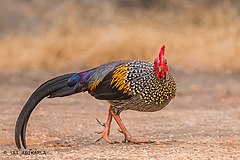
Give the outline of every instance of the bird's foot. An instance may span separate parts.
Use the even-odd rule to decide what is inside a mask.
[[[107,142],[111,144],[116,143],[116,142],[111,140],[109,137],[110,130],[111,116],[110,119],[106,122],[108,123],[104,123],[100,121],[97,119],[96,119],[99,124],[104,127],[105,127],[103,131],[101,132],[95,132],[101,135],[100,138],[95,141],[96,142],[100,141],[103,137]]]
[[[140,143],[154,143],[155,141],[146,140],[142,140],[134,138],[128,133],[125,133],[119,129],[118,130],[119,132],[125,135],[125,138],[122,142],[124,143],[129,142],[137,144]]]
[[[154,141],[144,140],[137,139],[130,136],[131,137],[125,137],[125,140],[124,138],[123,143],[128,142],[137,144],[142,143],[154,143]]]
[[[95,132],[101,135],[100,138],[95,141],[96,142],[100,141],[102,138],[106,140],[108,143],[113,144],[117,142],[111,140],[109,137],[109,129],[107,127],[101,132]]]

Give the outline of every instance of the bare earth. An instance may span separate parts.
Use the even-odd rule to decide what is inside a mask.
[[[19,113],[30,94],[43,82],[61,73],[41,71],[27,71],[18,73],[10,73],[0,72],[0,159],[105,159],[240,159],[240,75],[229,75],[221,76],[204,73],[192,74],[183,74],[178,72],[174,72],[178,86],[178,95],[168,106],[159,112],[151,113],[144,113],[132,111],[127,111],[122,113],[122,118],[131,134],[138,138],[155,141],[155,143],[147,144],[140,144],[120,143],[123,139],[123,135],[119,132],[116,123],[113,122],[110,136],[112,139],[120,142],[115,144],[108,144],[103,140],[96,143],[94,142],[100,136],[93,132],[104,129],[95,121],[96,117],[102,121],[106,120],[108,105],[106,102],[96,100],[87,94],[80,94],[64,98],[46,99],[38,106],[31,116],[27,130],[27,144],[31,151],[41,151],[38,154],[24,155],[21,149],[19,152],[14,143],[14,131],[15,123]]]

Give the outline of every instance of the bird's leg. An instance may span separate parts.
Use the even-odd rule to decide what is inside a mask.
[[[122,133],[123,133],[125,137],[124,141],[122,142],[126,142],[127,140],[127,142],[138,143],[150,143],[153,141],[146,141],[137,139],[132,137],[126,128],[121,119],[119,114],[115,114],[112,110],[111,113],[115,120],[119,126],[121,130],[118,131]]]
[[[110,106],[108,115],[107,122],[102,124],[100,123],[101,125],[105,127],[103,131],[98,133],[101,134],[101,137],[95,141],[97,142],[103,138],[109,143],[114,143],[113,141],[109,139],[110,127],[112,119],[112,113],[111,115],[112,106]],[[99,122],[98,119],[97,121]]]

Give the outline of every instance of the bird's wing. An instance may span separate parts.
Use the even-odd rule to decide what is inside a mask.
[[[127,99],[131,97],[130,86],[129,82],[126,81],[127,75],[128,74],[127,65],[128,62],[124,62],[120,64],[115,66],[114,68],[107,73],[101,81],[95,81],[94,83],[90,83],[88,86],[89,90],[89,93],[93,96],[98,99],[105,100],[118,100]]]

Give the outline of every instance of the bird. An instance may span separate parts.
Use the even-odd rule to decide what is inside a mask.
[[[126,128],[120,116],[120,112],[128,110],[133,110],[143,112],[154,112],[162,109],[169,104],[169,103],[176,95],[176,83],[173,76],[169,71],[167,60],[164,56],[165,52],[165,46],[163,44],[157,57],[153,62],[149,62],[141,60],[121,60],[110,62],[88,70],[80,72],[65,74],[49,80],[40,85],[31,95],[23,107],[17,119],[15,129],[15,142],[18,149],[27,148],[26,141],[26,129],[29,118],[32,112],[42,99],[47,98],[63,97],[82,92],[87,92],[92,96],[99,100],[104,100],[109,102],[110,106],[108,110],[108,116],[105,124],[97,119],[98,123],[105,127],[100,133],[100,138],[95,141],[98,141],[104,139],[109,143],[116,143],[109,138],[112,119],[115,120],[120,128],[119,130],[124,136],[123,142],[142,143],[151,142],[138,139],[133,137]]]

